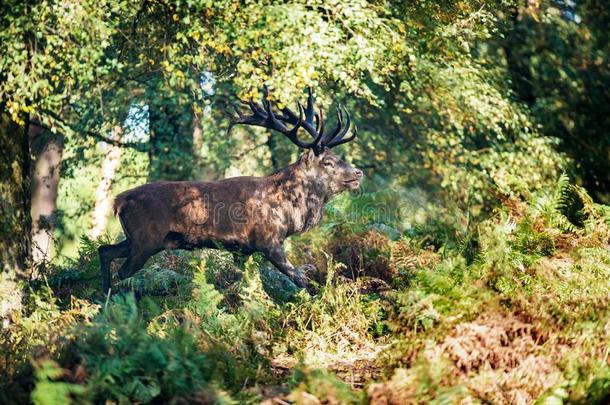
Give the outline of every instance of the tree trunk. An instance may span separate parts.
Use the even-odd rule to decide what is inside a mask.
[[[55,135],[31,122],[29,129],[29,138],[34,164],[32,168],[31,205],[32,231],[32,262],[35,270],[49,262],[52,256],[53,241],[52,236],[55,223],[55,214],[61,163],[63,151],[63,136]]]
[[[193,113],[192,126],[192,130],[193,136],[192,134],[193,153],[197,161],[201,156],[203,145],[203,137],[202,124],[197,114]]]
[[[107,226],[109,214],[111,209],[112,195],[112,185],[118,168],[120,164],[121,151],[120,147],[108,144],[108,151],[102,163],[101,172],[101,179],[96,190],[95,197],[95,204],[93,214],[92,228],[90,231],[90,237],[97,240],[105,231]],[[122,127],[117,125],[114,129],[112,138],[116,141],[120,141],[122,131]]]
[[[11,312],[20,310],[22,301],[22,290],[19,284],[28,278],[29,273],[31,245],[30,238],[30,201],[29,197],[30,183],[30,160],[28,135],[28,124],[21,125],[13,121],[2,105],[0,105],[0,167],[0,266],[2,271],[0,275],[0,319],[5,325]]]

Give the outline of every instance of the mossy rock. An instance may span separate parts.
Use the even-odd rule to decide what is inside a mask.
[[[300,288],[295,285],[290,278],[279,271],[268,266],[262,265],[259,269],[264,291],[276,302],[287,302],[295,300]]]

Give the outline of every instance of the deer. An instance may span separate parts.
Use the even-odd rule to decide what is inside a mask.
[[[279,108],[278,104],[270,100],[266,85],[262,102],[251,100],[241,102],[250,110],[236,109],[237,114],[232,117],[227,134],[235,124],[262,127],[282,134],[303,151],[295,162],[264,177],[243,176],[214,181],[159,181],[138,186],[117,195],[113,207],[126,239],[116,244],[103,245],[98,248],[103,293],[110,294],[111,282],[110,262],[118,258],[126,258],[118,271],[119,279],[132,277],[154,254],[167,249],[221,248],[248,255],[258,251],[276,268],[291,279],[298,288],[311,288],[310,280],[306,273],[311,265],[296,267],[289,261],[283,248],[284,241],[292,235],[303,233],[318,225],[323,217],[325,206],[333,197],[344,191],[358,189],[364,173],[334,154],[330,149],[357,139],[357,129],[354,124],[351,136],[346,137],[351,128],[351,116],[345,107],[337,106],[337,122],[334,128],[327,131],[323,113],[315,108],[313,92],[309,87],[306,108],[298,101],[296,112],[287,107]],[[298,131],[306,132],[312,139],[303,140]]]

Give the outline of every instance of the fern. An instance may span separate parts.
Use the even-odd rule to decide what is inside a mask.
[[[175,325],[168,329],[164,338],[148,333],[145,321],[140,314],[133,295],[114,297],[104,310],[96,324],[86,328],[78,342],[78,351],[89,374],[87,388],[93,401],[113,400],[119,402],[165,402],[168,398],[182,397],[205,387],[213,374],[214,365],[207,361],[206,355],[199,350],[193,335],[186,328]]]
[[[605,211],[605,207],[594,203],[591,197],[583,187],[570,184],[568,176],[563,174],[558,180],[554,188],[550,191],[542,192],[537,195],[531,204],[530,214],[533,219],[541,218],[546,225],[564,232],[578,233],[586,235],[599,243],[605,243],[610,237],[610,218]]]
[[[188,283],[190,279],[188,276],[178,273],[170,269],[159,267],[161,266],[153,265],[139,271],[132,277],[120,281],[117,285],[118,287],[133,291],[145,295],[162,295],[170,293],[177,289],[180,285]]]
[[[213,285],[208,283],[206,272],[206,265],[203,261],[196,270],[194,274],[193,281],[195,286],[193,290],[193,295],[190,307],[197,315],[203,318],[208,318],[218,316],[220,312],[218,306],[224,297],[215,289]]]
[[[573,224],[563,212],[568,208],[574,191],[573,187],[570,183],[569,178],[566,174],[562,174],[559,178],[553,190],[538,193],[531,204],[531,216],[534,218],[541,218],[550,226],[565,232],[575,232],[579,229]]]
[[[187,310],[195,316],[194,321],[200,332],[199,340],[201,345],[208,348],[208,354],[223,367],[217,367],[214,375],[234,387],[241,387],[246,379],[260,378],[260,365],[269,363],[265,356],[270,354],[274,331],[278,331],[278,310],[261,288],[261,281],[258,275],[258,263],[251,257],[246,263],[243,277],[238,286],[238,293],[242,304],[231,312],[221,306],[223,296],[210,284],[206,275],[213,273],[208,268],[210,262],[204,261],[195,269],[193,296]]]
[[[45,360],[36,365],[35,376],[36,384],[30,398],[35,405],[45,405],[70,404],[74,398],[83,396],[86,392],[85,388],[77,384],[59,381],[58,380],[64,376],[64,370],[61,369],[58,364],[51,360]]]

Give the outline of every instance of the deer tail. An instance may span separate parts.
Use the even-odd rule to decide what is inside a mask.
[[[123,194],[121,194],[116,197],[114,202],[113,205],[113,211],[114,215],[118,217],[120,223],[122,228],[125,235],[128,239],[131,239],[130,235],[124,222],[124,219],[122,214],[122,210],[126,202],[126,199]]]
[[[113,205],[113,213],[116,217],[117,216],[121,207],[121,202],[118,198],[114,200]]]

